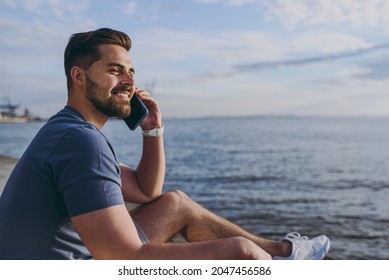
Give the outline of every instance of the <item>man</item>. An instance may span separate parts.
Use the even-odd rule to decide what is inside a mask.
[[[135,72],[128,52],[131,46],[130,38],[124,33],[106,28],[90,32],[74,34],[70,39],[65,51],[65,72],[67,77],[68,95],[67,106],[48,121],[37,134],[17,164],[6,185],[0,200],[0,259],[226,259],[322,259],[329,250],[328,237],[320,236],[310,240],[295,233],[289,234],[281,241],[274,241],[255,236],[203,208],[180,191],[162,193],[165,171],[165,158],[162,132],[163,128],[161,113],[157,102],[146,92],[135,88],[134,77]],[[135,94],[144,102],[150,113],[141,124],[143,132],[143,153],[136,171],[118,162],[112,147],[100,130],[110,117],[125,118],[131,111],[130,100]],[[170,239],[180,231],[189,242],[185,243],[170,243]],[[143,204],[129,214],[127,210],[123,201],[128,201]]]

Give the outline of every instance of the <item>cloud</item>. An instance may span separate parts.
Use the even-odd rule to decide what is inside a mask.
[[[280,56],[284,50],[282,44],[278,44],[278,39],[273,38],[269,35],[253,31],[205,31],[200,33],[168,29],[156,28],[151,30],[147,30],[138,35],[134,43],[137,55],[145,58],[149,61],[164,61],[183,62],[189,59],[202,59],[198,63],[206,63],[210,65],[228,65],[242,61],[250,61],[254,59],[276,58]]]
[[[277,61],[261,62],[239,65],[233,66],[238,72],[253,71],[261,70],[280,67],[287,66],[292,66],[305,65],[309,64],[342,59],[347,58],[360,56],[370,52],[386,49],[389,49],[389,44],[385,44],[383,45],[379,45],[368,48],[363,49],[359,49],[352,51],[336,54],[329,55],[308,57],[300,59],[293,59]]]
[[[365,49],[369,48],[373,46],[373,44],[358,36],[342,32],[331,31],[322,31],[318,30],[314,32],[312,31],[300,32],[293,36],[287,36],[284,40],[284,44],[290,48],[290,53],[321,54],[335,54],[340,52],[344,52],[351,51],[357,49]]]
[[[126,15],[130,15],[134,13],[136,9],[137,5],[138,4],[134,1],[129,1],[127,4],[126,3],[122,9],[123,13]]]
[[[192,2],[199,3],[208,4],[212,4],[220,2],[222,0],[191,0]]]
[[[240,6],[250,3],[254,2],[254,0],[229,0],[228,3],[229,6]]]
[[[66,97],[63,68],[63,51],[70,34],[95,25],[93,21],[82,15],[84,10],[87,6],[88,0],[80,4],[74,0],[64,1],[48,0],[44,1],[36,0],[19,1],[15,0],[11,6],[5,1],[0,2],[0,7],[2,7],[0,23],[0,36],[4,39],[0,40],[0,83],[2,91],[0,97],[11,97],[13,102],[21,102],[33,110],[39,103],[43,104],[54,103]],[[44,111],[34,111],[42,116],[45,115]]]
[[[323,24],[329,26],[344,24],[357,27],[366,26],[378,26],[389,23],[389,19],[387,16],[389,12],[389,1],[385,0],[371,0],[367,1],[353,0],[301,0],[297,1],[275,0],[267,0],[263,2],[267,10],[269,18],[279,20],[287,29],[293,29],[299,26],[318,26]]]
[[[87,17],[83,14],[89,6],[89,1],[83,1],[80,3],[76,0],[61,1],[57,0],[12,0],[13,5],[8,4],[9,0],[1,0],[0,5],[6,7],[2,12],[2,16],[0,22],[0,35],[4,39],[0,41],[0,55],[6,56],[10,53],[14,54],[18,52],[23,56],[28,56],[27,51],[49,54],[54,52],[52,50],[58,47],[62,49],[67,40],[69,35],[75,32],[88,27],[95,26],[95,22]]]
[[[242,6],[248,4],[257,4],[268,19],[280,22],[288,29],[295,29],[300,26],[308,27],[309,26],[319,26],[323,25],[328,26],[342,25],[344,24],[355,27],[368,26],[375,27],[389,24],[389,19],[387,16],[389,13],[389,0],[371,0],[367,1],[355,0],[299,0],[295,1],[285,0],[190,0],[193,2],[205,4],[222,4],[235,7]]]
[[[354,77],[360,79],[378,80],[385,79],[389,77],[389,64],[388,59],[384,59],[380,61],[371,62],[364,65],[363,66],[364,71],[361,73],[356,74]]]
[[[280,59],[284,56],[287,49],[279,38],[274,38],[267,34],[253,31],[205,31],[201,33],[179,31],[175,30],[157,28],[140,33],[134,40],[134,45],[132,51],[136,59],[136,66],[144,68],[144,70],[138,71],[152,79],[156,79],[161,80],[165,83],[170,82],[192,82],[210,80],[227,76],[224,70],[228,69],[233,65],[244,62],[248,62],[267,59]],[[141,60],[141,65],[137,63]],[[168,70],[166,65],[170,65]]]
[[[78,14],[83,11],[87,10],[90,6],[89,1],[82,1],[82,2],[74,0],[61,1],[57,0],[12,0],[14,1],[6,0],[1,0],[0,5],[1,5],[9,9],[24,11],[33,15],[48,16],[63,19],[68,18],[72,18],[74,14]]]
[[[332,32],[309,32],[292,36],[281,37],[270,34],[251,31],[240,31],[204,32],[200,34],[163,29],[156,29],[148,33],[144,33],[138,41],[140,55],[154,64],[165,60],[170,62],[175,61],[177,70],[181,71],[180,65],[186,65],[186,76],[181,73],[175,75],[174,82],[190,82],[209,81],[226,78],[249,72],[286,67],[293,67],[342,60],[342,59],[362,57],[366,54],[389,50],[389,44],[374,45],[358,37],[347,34]],[[159,78],[165,74],[159,72]],[[170,70],[169,75],[174,71]],[[157,68],[148,66],[148,68]]]
[[[1,5],[6,8],[15,8],[17,7],[17,3],[13,0],[2,0],[0,1],[0,5]]]
[[[211,4],[222,3],[227,5],[228,6],[236,7],[245,5],[246,4],[251,3],[256,1],[254,0],[192,0],[192,2],[200,3],[205,4]]]

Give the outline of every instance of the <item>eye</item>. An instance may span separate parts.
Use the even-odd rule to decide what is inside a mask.
[[[114,68],[109,71],[114,74],[119,75],[121,74],[121,70],[117,68]]]

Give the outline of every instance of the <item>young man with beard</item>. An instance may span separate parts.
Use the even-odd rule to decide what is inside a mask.
[[[67,77],[68,101],[64,109],[48,120],[38,133],[17,164],[7,183],[0,201],[0,259],[226,259],[322,259],[329,249],[329,239],[323,235],[310,240],[295,233],[287,235],[282,241],[274,241],[255,236],[203,208],[180,191],[162,193],[165,171],[162,116],[158,104],[147,92],[135,88],[134,67],[128,52],[131,46],[130,38],[124,33],[106,28],[75,34],[71,37],[65,51],[65,72]],[[131,112],[130,100],[135,94],[141,98],[149,110],[149,114],[140,125],[143,131],[143,153],[138,167],[134,170],[123,164],[118,163],[114,150],[100,130],[110,117],[124,118]],[[168,243],[177,232],[183,233],[189,243]],[[127,211],[124,200],[143,204],[131,213]]]

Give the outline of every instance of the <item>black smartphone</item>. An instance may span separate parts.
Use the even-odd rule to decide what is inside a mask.
[[[131,130],[135,130],[137,127],[143,120],[147,115],[148,113],[148,109],[136,94],[134,94],[130,101],[131,107],[131,114],[123,119],[127,125],[130,129]]]

